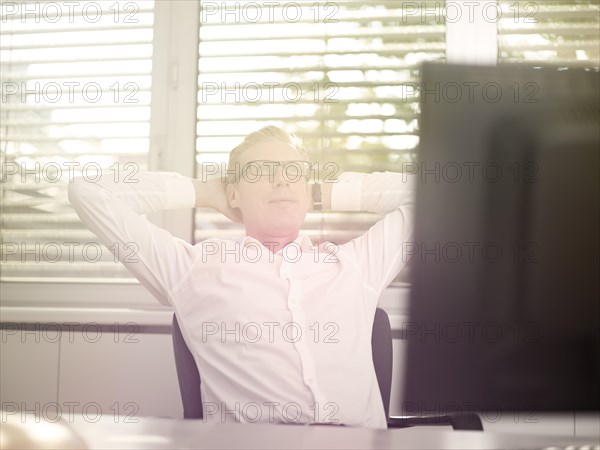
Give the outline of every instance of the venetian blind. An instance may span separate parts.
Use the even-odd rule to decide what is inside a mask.
[[[596,0],[565,0],[525,1],[503,0],[499,2],[503,13],[498,25],[499,53],[500,62],[554,63],[569,66],[576,64],[597,68],[600,63],[600,2]]]
[[[82,225],[67,199],[67,184],[72,175],[85,175],[92,183],[99,170],[110,170],[120,180],[148,167],[150,100],[154,6],[153,1],[69,2],[37,2],[2,2],[0,55],[2,86],[1,139],[2,185],[2,275],[2,281],[75,281],[130,278],[129,274],[106,248],[97,243],[95,236]]]
[[[209,167],[226,163],[229,153],[246,135],[267,125],[277,125],[301,137],[312,161],[318,162],[320,170],[312,172],[323,178],[335,171],[400,171],[402,161],[413,161],[419,140],[419,67],[422,61],[445,60],[445,29],[442,2],[361,2],[357,1],[327,2],[304,1],[291,3],[280,2],[272,8],[256,7],[256,2],[237,2],[238,8],[219,2],[202,2],[200,26],[197,147],[197,174]],[[345,242],[361,234],[380,217],[370,213],[325,212],[308,214],[303,231],[314,241]],[[195,219],[195,242],[211,237],[234,239],[243,236],[243,228],[211,210],[198,210]],[[429,15],[420,15],[420,8],[429,8]]]

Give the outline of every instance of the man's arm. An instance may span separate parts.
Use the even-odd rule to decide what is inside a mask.
[[[391,172],[381,172],[369,174],[347,172],[340,175],[336,183],[332,183],[329,195],[331,209],[347,211],[366,211],[386,215],[361,236],[340,247],[344,250],[353,253],[359,265],[358,269],[369,286],[379,295],[389,284],[406,264],[407,260],[405,250],[406,245],[413,237],[413,211],[415,180],[414,175]]]
[[[404,206],[411,205],[414,201],[414,190],[415,184],[414,175],[394,172],[377,172],[368,174],[364,173],[348,172],[341,174],[335,183],[322,183],[322,192],[323,209],[327,209],[351,211],[366,211],[381,214],[386,214]]]
[[[81,177],[75,179],[68,187],[69,200],[84,224],[98,237],[100,242],[110,249],[137,279],[163,304],[169,304],[172,291],[189,271],[199,254],[188,242],[173,236],[165,230],[152,224],[144,215],[148,213],[169,209],[192,208],[196,202],[196,194],[191,180],[176,173],[158,172],[140,172],[135,175],[135,179],[114,181],[112,172],[103,173],[99,182],[89,181]]]
[[[229,207],[226,197],[226,183],[222,181],[220,177],[204,181],[199,179],[192,179],[196,197],[196,202],[195,206],[198,208],[212,208],[220,212],[233,221],[240,223],[242,222],[242,218],[238,209]]]

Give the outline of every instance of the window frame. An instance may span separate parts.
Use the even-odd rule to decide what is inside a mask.
[[[154,8],[150,135],[148,169],[158,171],[174,171],[193,178],[195,154],[197,66],[199,11],[199,2],[156,0]],[[6,312],[22,307],[25,311],[34,307],[103,308],[125,308],[159,310],[169,309],[161,305],[135,278],[113,282],[55,281],[2,282],[0,288],[1,305],[0,310]],[[164,228],[176,236],[191,242],[193,219],[192,210],[166,211],[148,216],[152,223]]]
[[[156,0],[153,39],[150,139],[148,166],[149,170],[177,172],[189,177],[194,177],[196,149],[196,122],[200,12],[200,3],[181,0],[170,1]],[[13,311],[17,308],[29,309],[43,307],[92,308],[126,308],[148,310],[166,310],[170,308],[161,305],[135,279],[110,283],[70,282],[3,282],[0,291],[2,299],[1,309]],[[496,64],[498,56],[497,37],[497,24],[485,20],[482,14],[475,14],[474,21],[464,14],[460,21],[446,22],[446,51],[448,63],[481,64]],[[149,216],[151,221],[176,236],[192,242],[194,230],[193,210],[177,210]],[[380,306],[399,313],[406,311],[408,303],[409,284],[387,288],[380,301]],[[467,10],[469,2],[465,0],[458,0],[453,3],[463,4],[463,10]],[[497,3],[497,0],[484,0],[482,4]],[[84,288],[89,292],[82,296]]]

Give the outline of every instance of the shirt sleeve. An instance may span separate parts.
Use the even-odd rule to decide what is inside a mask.
[[[378,172],[369,174],[346,172],[341,175],[332,190],[332,209],[350,211],[366,211],[385,215],[380,220],[361,236],[350,241],[342,246],[343,250],[351,253],[366,283],[374,289],[378,297],[408,262],[404,249],[413,236],[415,176],[403,173],[387,172]]]
[[[169,209],[194,208],[196,199],[192,180],[179,174],[168,172],[138,172],[134,180],[115,182],[113,172],[105,172],[98,181],[91,181],[81,177],[76,178],[69,184],[68,193],[69,200],[82,221],[99,239],[153,295],[161,303],[167,305],[171,303],[171,292],[191,268],[195,258],[194,246],[185,241],[175,237],[165,230],[152,224],[143,214]]]

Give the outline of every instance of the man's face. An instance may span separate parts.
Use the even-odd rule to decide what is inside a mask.
[[[291,165],[285,173],[281,166],[273,164],[274,161],[297,161],[305,159],[300,153],[288,144],[277,140],[269,140],[247,148],[242,154],[237,169],[237,183],[228,185],[227,190],[227,196],[230,206],[239,208],[243,216],[243,221],[246,228],[247,234],[280,237],[285,237],[297,234],[305,218],[311,202],[306,178],[299,173],[300,164]],[[257,173],[259,167],[263,167],[262,176]],[[267,163],[258,163],[259,160]]]

